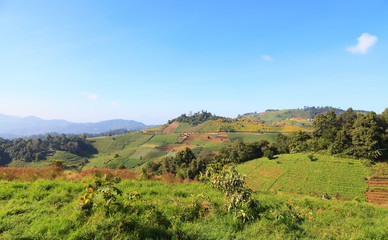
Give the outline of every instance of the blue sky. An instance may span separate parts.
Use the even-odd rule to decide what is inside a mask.
[[[219,115],[234,117],[238,114],[275,108],[302,108],[306,106],[327,106],[371,110],[381,113],[388,105],[388,1],[213,1],[76,1],[0,1],[0,113],[19,116],[33,115],[46,119],[63,119],[80,122],[92,122],[115,118],[132,119],[151,124],[163,123],[181,114],[204,109]]]

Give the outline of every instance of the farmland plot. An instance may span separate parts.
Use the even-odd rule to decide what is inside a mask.
[[[362,165],[358,160],[354,160],[329,156],[315,156],[316,160],[312,162],[307,156],[307,154],[287,154],[279,155],[275,160],[269,160],[266,158],[262,158],[250,161],[238,166],[237,170],[247,175],[247,181],[250,187],[257,191],[288,192],[318,196],[323,195],[340,199],[350,200],[356,198],[362,200],[366,200],[365,192],[367,191],[368,186],[365,180],[368,173],[367,168]]]

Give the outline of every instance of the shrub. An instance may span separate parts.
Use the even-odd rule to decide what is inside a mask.
[[[264,151],[263,156],[268,158],[270,160],[274,158],[274,152],[268,149],[269,150],[266,150]]]
[[[252,190],[246,187],[245,186],[245,176],[240,174],[232,167],[226,165],[222,169],[218,168],[210,167],[206,175],[210,177],[210,182],[212,187],[217,189],[224,193],[226,198],[225,204],[228,212],[234,212],[235,218],[245,222],[252,221],[258,217],[258,204],[255,200],[251,199]]]
[[[310,160],[311,161],[316,161],[317,160],[314,156],[313,154],[308,154],[307,156]]]
[[[120,163],[117,168],[118,169],[126,169],[125,165],[121,163]]]

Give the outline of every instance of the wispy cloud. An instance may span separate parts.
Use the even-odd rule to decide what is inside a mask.
[[[267,55],[262,55],[262,59],[266,61],[274,61],[274,60],[271,56]]]
[[[112,101],[111,105],[112,104],[113,105],[117,105],[119,103],[116,101]]]
[[[98,94],[94,93],[86,92],[82,92],[82,96],[83,95],[87,98],[93,101],[97,101],[98,97],[99,97]]]
[[[374,45],[375,45],[378,39],[377,37],[368,33],[364,33],[356,40],[358,41],[357,45],[347,47],[346,50],[352,53],[359,54],[364,54]]]

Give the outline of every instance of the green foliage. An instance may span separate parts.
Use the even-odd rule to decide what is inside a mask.
[[[209,180],[212,187],[220,191],[225,194],[226,200],[226,208],[228,212],[234,212],[235,218],[240,220],[245,223],[253,220],[258,217],[258,203],[251,198],[252,189],[245,187],[245,176],[240,175],[233,167],[226,165],[221,170],[220,165],[216,165],[209,168],[207,171],[206,175],[209,176]]]
[[[69,137],[63,134],[62,135],[53,137],[49,135],[44,139],[42,140],[38,138],[34,140],[30,139],[26,140],[21,138],[14,140],[5,140],[0,138],[0,165],[9,163],[14,160],[28,162],[45,160],[47,156],[52,155],[56,151],[63,151],[74,154],[80,156],[88,156],[94,153],[96,153],[96,149],[87,141],[82,137],[76,135]]]
[[[324,150],[332,154],[339,154],[361,158],[367,158],[371,160],[376,161],[383,158],[384,154],[388,151],[388,123],[385,119],[385,113],[378,115],[374,112],[370,112],[366,114],[360,114],[357,116],[355,111],[350,108],[341,115],[337,116],[334,111],[329,111],[325,114],[317,114],[313,123],[313,134],[312,138],[309,134],[300,131],[287,135],[278,135],[276,145],[279,153],[293,153],[311,151],[319,151]]]
[[[121,163],[120,163],[117,168],[118,169],[126,169],[125,165]]]
[[[318,159],[316,158],[315,158],[314,154],[308,154],[307,156],[310,161],[315,161]]]
[[[214,155],[209,151],[203,151],[196,157],[194,153],[188,147],[184,150],[179,152],[173,157],[164,157],[161,161],[157,163],[153,162],[149,162],[145,164],[144,168],[155,174],[170,173],[176,174],[183,178],[188,178],[193,179],[201,174],[200,173],[205,171],[207,164],[213,161]]]
[[[51,164],[53,166],[60,167],[58,168],[63,168],[64,164],[63,165],[63,161],[59,160],[53,160]]]
[[[205,122],[209,120],[216,120],[222,118],[222,117],[214,115],[206,111],[202,110],[201,112],[198,112],[188,116],[185,114],[183,114],[179,117],[175,119],[169,121],[169,123],[176,121],[180,123],[188,123],[191,125],[195,126],[201,123]]]
[[[91,211],[103,207],[105,214],[110,214],[114,206],[119,205],[118,198],[122,195],[122,191],[115,186],[115,185],[121,181],[121,179],[117,177],[110,178],[105,175],[102,177],[97,177],[99,176],[94,177],[94,181],[86,187],[86,192],[83,197],[80,198],[81,202],[79,207],[83,210]]]
[[[255,142],[249,143],[245,143],[241,140],[237,140],[226,147],[222,148],[219,152],[218,158],[223,159],[228,159],[234,163],[240,163],[251,160],[257,158],[262,157],[264,151],[269,150],[275,153],[276,149],[274,145],[270,144],[267,140],[262,140]]]
[[[268,149],[263,152],[263,156],[269,159],[270,160],[274,158],[274,152]]]

